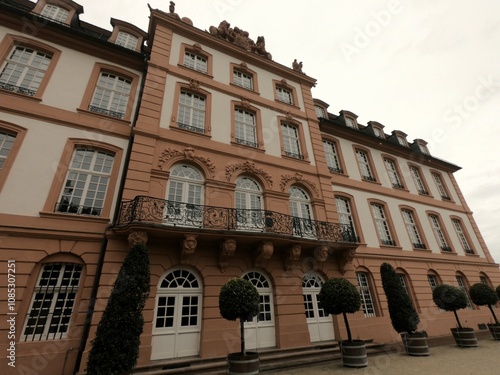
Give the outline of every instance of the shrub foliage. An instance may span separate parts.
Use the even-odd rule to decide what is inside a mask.
[[[461,324],[456,311],[463,308],[467,307],[467,300],[464,291],[454,286],[445,284],[437,285],[433,292],[433,300],[438,307],[444,310],[449,311],[453,311],[459,328],[463,328]]]
[[[388,308],[393,328],[399,333],[413,333],[415,332],[420,321],[418,314],[414,307],[412,302],[398,275],[392,266],[388,263],[383,263],[380,269],[383,287],[387,300]]]
[[[140,336],[143,330],[144,321],[142,311],[149,293],[150,283],[149,257],[147,247],[142,244],[136,244],[130,250],[120,270],[112,290],[102,317],[98,325],[95,337],[92,341],[87,366],[87,375],[113,375],[131,373],[136,363],[139,354]]]
[[[479,306],[487,306],[490,310],[497,325],[499,323],[492,306],[496,304],[499,299],[497,294],[495,290],[490,286],[483,283],[476,283],[470,287],[469,292],[471,299],[473,303]]]

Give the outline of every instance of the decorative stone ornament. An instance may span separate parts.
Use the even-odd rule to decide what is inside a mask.
[[[263,263],[268,261],[271,257],[272,256],[274,251],[274,247],[272,243],[270,242],[263,242],[257,249],[254,263],[255,267],[260,267],[264,264]]]
[[[237,244],[236,240],[232,238],[227,239],[221,243],[219,259],[218,265],[221,272],[225,272],[226,269],[229,264],[229,262],[230,258],[234,255],[237,245]]]
[[[288,250],[287,255],[284,262],[284,267],[285,271],[291,271],[296,265],[299,260],[301,253],[301,245],[299,244],[293,244]]]
[[[319,262],[324,262],[327,260],[329,253],[329,247],[325,245],[321,245],[323,246],[317,246],[314,250],[314,258]]]
[[[181,251],[181,264],[185,264],[189,263],[189,260],[190,256],[194,254],[196,250],[197,244],[197,237],[199,236],[192,234],[185,234],[182,242]]]
[[[129,234],[128,239],[129,247],[131,248],[135,245],[137,244],[141,244],[146,245],[148,238],[147,233],[142,231],[134,231]]]
[[[346,273],[346,266],[348,263],[352,263],[352,261],[354,258],[356,252],[355,249],[350,249],[339,252],[336,253],[336,256],[338,263],[340,273],[343,275]]]

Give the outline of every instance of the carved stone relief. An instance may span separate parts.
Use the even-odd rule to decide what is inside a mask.
[[[221,272],[225,272],[226,269],[229,264],[230,259],[234,254],[236,250],[237,244],[236,240],[232,238],[227,239],[221,243],[220,250],[218,265]]]
[[[135,231],[130,233],[128,237],[128,241],[130,248],[137,244],[141,244],[146,245],[148,238],[147,233],[142,231]]]
[[[303,177],[304,176],[300,173],[298,172],[294,175],[282,175],[280,185],[281,191],[284,192],[286,187],[288,183],[292,182],[293,183],[298,183],[296,182],[302,183],[308,186],[313,193],[314,193],[317,198],[319,195],[318,189],[315,183],[312,181]]]
[[[238,170],[243,172],[252,173],[260,176],[264,178],[268,183],[270,188],[272,188],[273,182],[271,175],[264,170],[256,167],[254,163],[249,161],[245,161],[245,162],[237,164],[231,164],[226,166],[225,171],[226,178],[229,183],[233,174]]]
[[[273,254],[274,250],[273,244],[272,243],[268,241],[269,242],[264,242],[258,246],[255,257],[254,263],[255,267],[263,267],[265,262],[266,262],[270,259]]]
[[[174,157],[182,157],[187,160],[195,160],[200,162],[204,164],[211,173],[211,178],[215,178],[215,166],[209,158],[196,155],[194,148],[190,147],[186,147],[183,152],[175,149],[170,148],[166,148],[161,154],[159,158],[158,165],[159,169],[163,169],[164,164],[170,159]]]

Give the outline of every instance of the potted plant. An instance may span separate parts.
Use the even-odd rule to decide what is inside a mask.
[[[232,374],[255,374],[259,373],[259,360],[258,353],[252,352],[246,352],[245,348],[244,329],[244,321],[250,321],[259,313],[260,301],[260,297],[256,288],[250,281],[240,278],[233,278],[223,285],[220,291],[219,298],[219,308],[221,316],[226,319],[231,321],[240,320],[240,341],[241,351],[237,353],[232,353],[228,354],[229,372]]]
[[[453,311],[457,322],[457,327],[450,329],[458,346],[463,347],[478,347],[477,340],[474,330],[471,328],[463,327],[457,315],[457,310],[467,307],[467,298],[464,291],[456,287],[445,284],[440,284],[433,291],[433,300],[439,308],[448,311]]]
[[[486,284],[482,283],[476,283],[470,287],[469,292],[471,299],[473,303],[479,306],[487,306],[491,312],[495,322],[487,325],[492,335],[495,340],[500,340],[500,324],[498,320],[492,307],[494,305],[498,302],[499,298],[497,294],[493,288]]]
[[[366,346],[364,340],[353,340],[347,316],[347,314],[357,312],[361,306],[361,298],[358,289],[350,282],[346,279],[342,278],[333,278],[324,283],[318,295],[319,307],[323,309],[326,314],[343,315],[347,333],[348,339],[341,341],[341,349],[343,366],[350,367],[366,367],[368,363],[366,352]]]
[[[428,356],[429,354],[426,332],[418,332],[417,328],[420,321],[419,316],[406,290],[402,284],[399,276],[394,269],[389,263],[383,263],[380,269],[383,288],[387,299],[388,308],[393,328],[401,335],[405,348],[406,353],[413,356]]]

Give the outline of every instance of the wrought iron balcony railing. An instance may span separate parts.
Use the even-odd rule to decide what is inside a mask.
[[[227,230],[268,233],[293,236],[327,241],[355,243],[359,242],[353,227],[347,224],[336,224],[297,217],[267,210],[245,209],[228,208],[193,204],[172,201],[143,196],[138,196],[134,199],[122,202],[117,226],[124,226],[134,223],[149,223],[167,226],[189,227],[207,230]]]

